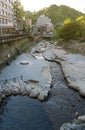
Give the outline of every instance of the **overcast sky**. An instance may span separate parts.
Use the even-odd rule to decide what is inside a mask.
[[[31,12],[36,11],[37,11],[44,8],[44,7],[48,7],[53,4],[60,5],[66,5],[71,7],[84,13],[85,13],[85,0],[20,0],[22,5],[23,5],[24,9],[26,10],[33,11]]]

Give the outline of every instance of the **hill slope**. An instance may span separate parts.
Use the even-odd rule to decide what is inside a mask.
[[[50,7],[46,8],[43,9],[37,12],[33,15],[31,17],[33,21],[34,22],[35,22],[39,15],[44,14],[50,18],[51,18],[53,24],[54,23],[55,25],[56,22],[60,22],[64,21],[64,20],[69,18],[73,20],[74,19],[84,14],[74,9],[64,5],[59,6],[55,5],[51,5]]]

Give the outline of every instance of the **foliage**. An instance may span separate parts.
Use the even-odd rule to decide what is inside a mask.
[[[22,19],[25,17],[25,12],[23,7],[20,2],[15,1],[13,5],[14,9],[14,13],[17,20]]]
[[[75,10],[75,9],[69,7],[64,5],[59,6],[55,5],[51,5],[50,7],[46,8],[43,9],[37,12],[33,13],[32,17],[31,17],[34,23],[35,23],[38,17],[42,14],[46,15],[47,17],[51,18],[53,24],[58,23],[56,22],[61,22],[69,18],[69,19],[73,20],[82,15],[84,14],[80,12]]]
[[[35,23],[38,17],[43,14],[48,17],[51,18],[52,23],[55,25],[58,25],[55,23],[63,23],[64,20],[64,25],[63,25],[60,27],[56,26],[55,29],[55,33],[54,38],[63,38],[64,40],[75,39],[80,37],[84,35],[85,35],[85,19],[83,15],[84,15],[84,14],[74,9],[64,5],[59,6],[55,5],[51,5],[50,7],[46,8],[43,9],[37,12],[34,12],[31,16],[30,14],[30,18],[31,18],[33,23]]]
[[[85,16],[81,15],[83,16],[78,17],[76,20],[76,21],[81,23],[82,25],[82,23],[85,24]]]
[[[32,12],[28,11],[24,12],[26,13],[25,19],[26,17],[26,19],[31,18],[32,14]]]
[[[81,37],[85,35],[85,24],[81,24],[81,22],[74,21],[68,24],[65,24],[61,26],[58,33],[59,33],[59,37],[64,39],[65,40],[76,39]]]
[[[70,24],[71,22],[71,20],[70,19],[66,19],[64,22],[64,24]]]

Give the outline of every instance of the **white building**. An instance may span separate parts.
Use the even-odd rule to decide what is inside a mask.
[[[53,25],[50,18],[46,16],[43,14],[39,16],[36,23],[36,26],[41,28],[41,32],[44,33],[48,33],[52,31],[53,31],[54,26]]]
[[[45,26],[47,26],[45,25],[51,22],[51,19],[46,16],[42,14],[42,15],[39,16],[37,20],[36,25],[40,27],[43,26],[41,27]]]
[[[9,30],[9,33],[11,29],[12,31],[14,24],[14,16],[13,5],[14,1],[19,1],[17,0],[0,0],[0,33],[1,35],[4,34],[8,33]]]

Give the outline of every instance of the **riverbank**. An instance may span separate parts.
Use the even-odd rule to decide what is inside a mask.
[[[31,51],[29,50],[36,44],[33,40],[32,42],[29,38],[22,38],[24,39],[19,39],[11,42],[3,43],[0,45],[0,70],[2,70],[6,65],[10,64],[13,59],[16,59],[14,58],[22,53],[27,51],[27,50]]]
[[[77,54],[84,55],[85,57],[85,37],[80,39],[75,40],[63,41],[61,39],[55,42],[55,44],[60,46],[69,53]]]

